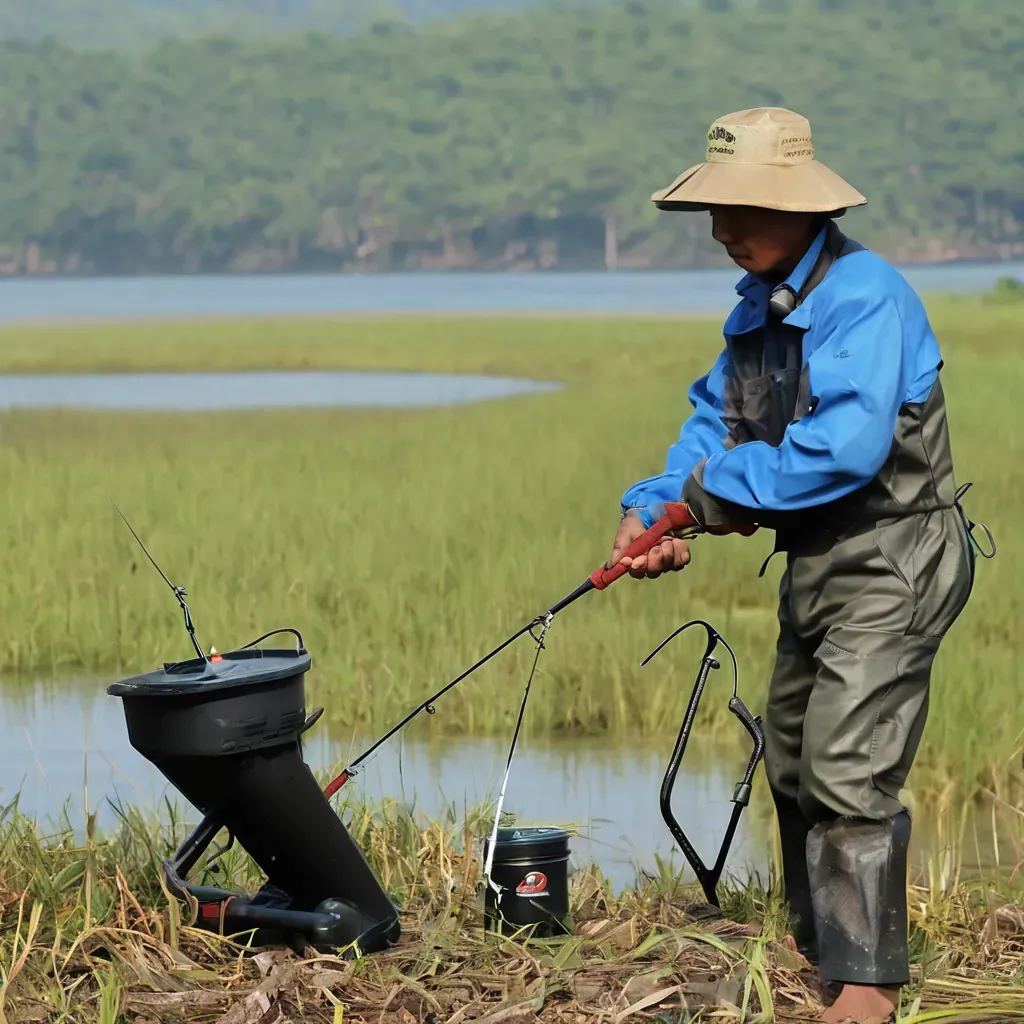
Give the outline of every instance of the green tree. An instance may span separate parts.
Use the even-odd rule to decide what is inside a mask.
[[[721,260],[700,217],[657,214],[649,195],[703,155],[703,134],[715,116],[752,105],[785,105],[810,116],[820,157],[869,195],[870,205],[845,222],[857,238],[899,259],[1024,254],[1023,116],[1024,6],[1017,0],[870,0],[826,9],[821,0],[790,0],[788,13],[754,0],[720,13],[683,0],[631,0],[590,6],[494,11],[421,24],[379,20],[356,33],[166,39],[141,54],[77,50],[51,41],[0,43],[0,268],[28,265],[111,272],[371,268],[455,265],[501,266],[526,260],[542,266],[686,266]],[[264,16],[282,9],[265,0]]]

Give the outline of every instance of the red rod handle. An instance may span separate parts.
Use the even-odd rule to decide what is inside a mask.
[[[346,784],[351,777],[350,771],[345,769],[324,788],[324,796],[328,800]]]
[[[664,515],[628,546],[622,557],[636,558],[647,553],[670,532],[690,530],[696,532],[700,530],[699,524],[686,503],[673,502],[664,504]],[[603,566],[591,573],[590,580],[596,589],[602,590],[628,572],[628,567],[621,562],[611,567]]]

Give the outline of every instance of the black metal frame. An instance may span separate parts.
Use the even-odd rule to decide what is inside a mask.
[[[337,908],[309,910],[292,909],[290,895],[267,881],[254,897],[218,887],[189,882],[187,877],[223,827],[219,815],[212,812],[207,814],[183,841],[171,858],[161,863],[168,891],[175,897],[187,903],[191,897],[198,902],[197,927],[232,935],[253,931],[256,944],[286,943],[301,951],[308,945],[327,950],[346,946],[352,926],[344,907],[340,916]],[[385,921],[371,924],[360,936],[362,943],[376,945],[380,938],[389,936],[394,922]],[[318,708],[307,717],[297,741],[301,757],[301,736],[311,728],[322,715],[324,709]],[[229,830],[226,843],[212,854],[207,863],[209,869],[234,843],[235,839]]]
[[[717,894],[717,888],[744,808],[749,804],[753,776],[764,752],[764,739],[760,716],[752,715],[738,695],[738,672],[735,655],[721,635],[707,621],[696,619],[681,625],[643,661],[644,666],[673,639],[692,626],[703,626],[707,635],[707,643],[683,721],[670,758],[660,791],[660,806],[663,819],[693,870],[709,903],[716,908],[720,906]],[[706,865],[676,819],[671,806],[673,789],[700,703],[711,671],[722,667],[713,654],[720,643],[728,650],[733,662],[733,692],[728,705],[730,711],[737,717],[752,740],[753,747],[743,778],[736,784],[732,799],[733,807],[723,840],[713,866]]]
[[[266,885],[255,897],[244,896],[236,892],[189,882],[186,877],[217,834],[219,827],[214,819],[207,817],[188,836],[171,859],[163,862],[163,870],[169,893],[186,903],[190,896],[198,902],[197,927],[235,935],[252,930],[257,944],[283,942],[294,946],[301,951],[308,942],[325,948],[344,945],[343,941],[316,942],[311,936],[331,936],[340,923],[335,915],[314,911],[296,911],[288,908],[289,896]],[[231,847],[234,839],[231,835],[220,853]]]

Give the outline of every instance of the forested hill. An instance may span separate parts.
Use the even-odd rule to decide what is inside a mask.
[[[712,259],[706,215],[657,214],[649,194],[701,157],[707,124],[723,112],[765,103],[790,106],[810,116],[820,156],[868,195],[872,205],[846,218],[853,235],[900,260],[1024,253],[1024,2],[1011,0],[773,0],[731,8],[722,0],[683,5],[663,0],[597,4],[587,15],[547,9],[481,13],[410,26],[381,22],[354,35],[305,35],[241,41],[228,38],[162,42],[142,55],[74,51],[56,43],[8,43],[0,56],[0,269],[121,272],[428,267],[601,266],[606,257],[622,266],[694,265]]]

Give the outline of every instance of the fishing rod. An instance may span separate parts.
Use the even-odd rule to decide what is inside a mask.
[[[649,528],[629,545],[616,565],[610,566],[606,563],[593,571],[584,582],[544,612],[531,620],[413,709],[345,767],[325,788],[325,795],[330,798],[358,773],[357,768],[390,739],[423,713],[435,714],[435,702],[525,634],[530,633],[540,650],[542,646],[543,632],[538,635],[537,630],[546,631],[557,614],[588,593],[604,590],[629,571],[621,559],[634,559],[644,555],[668,536],[678,539],[691,537],[701,533],[703,529],[687,504],[682,502],[664,503],[662,516]],[[734,532],[746,532],[748,528],[738,526]]]
[[[208,660],[196,638],[194,625],[185,599],[187,592],[184,587],[174,585],[157,563],[118,506],[111,499],[111,503],[118,514],[150,562],[173,593],[183,611],[185,627],[198,657],[203,660]]]

